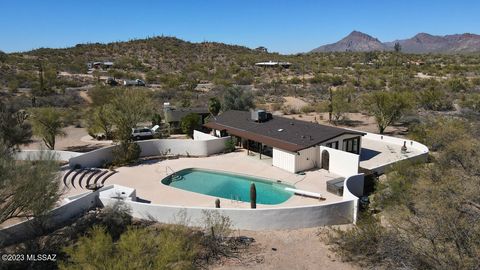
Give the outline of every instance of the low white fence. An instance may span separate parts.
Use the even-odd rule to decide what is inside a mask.
[[[140,157],[157,156],[165,154],[173,155],[194,156],[207,156],[223,152],[227,141],[230,140],[230,137],[225,137],[219,138],[203,133],[201,136],[197,130],[196,134],[197,138],[202,137],[198,140],[168,139],[156,139],[137,142],[141,149]],[[78,165],[85,167],[98,167],[113,160],[113,155],[112,151],[115,146],[110,146],[91,151],[70,159],[69,163],[71,167]]]
[[[68,161],[72,158],[78,157],[79,156],[83,154],[84,153],[72,152],[68,151],[50,150],[22,150],[20,151],[15,153],[15,159],[18,160],[34,160],[43,159],[47,157],[51,157],[56,160],[61,161]]]
[[[423,153],[428,153],[429,151],[428,147],[418,142],[411,140],[408,139],[389,136],[379,134],[369,133],[368,132],[362,137],[367,139],[380,141],[401,146],[403,146],[404,142],[406,142],[406,146],[409,147],[413,148]]]

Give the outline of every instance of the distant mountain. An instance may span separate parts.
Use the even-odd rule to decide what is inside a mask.
[[[398,42],[401,46],[403,52],[412,53],[459,53],[480,52],[480,35],[467,33],[442,36],[437,36],[426,33],[420,33],[409,39],[397,40],[390,42],[381,42],[377,39],[361,32],[354,31],[341,40],[335,43],[322,46],[311,51],[314,52],[350,51],[376,51],[393,50],[394,44]]]
[[[347,36],[339,41],[335,43],[321,46],[311,51],[314,52],[332,52],[336,51],[340,52],[349,51],[355,52],[372,51],[378,51],[387,50],[387,47],[376,38],[358,31],[353,31]]]

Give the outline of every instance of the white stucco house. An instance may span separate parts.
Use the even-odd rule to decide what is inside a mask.
[[[316,168],[321,168],[343,176],[357,174],[359,170],[359,157],[361,152],[362,138],[366,133],[292,119],[272,115],[262,110],[248,112],[231,110],[225,112],[218,116],[212,121],[205,124],[207,128],[213,129],[214,134],[219,137],[230,136],[236,139],[237,145],[260,154],[272,157],[272,165],[294,173]]]

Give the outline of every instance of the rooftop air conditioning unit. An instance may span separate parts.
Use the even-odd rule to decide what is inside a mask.
[[[267,120],[267,114],[265,110],[254,110],[252,111],[251,112],[251,119],[254,121],[259,122],[263,122]]]

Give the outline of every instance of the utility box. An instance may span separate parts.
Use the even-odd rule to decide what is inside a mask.
[[[343,196],[344,182],[345,179],[343,178],[338,178],[336,179],[330,180],[326,182],[327,186],[327,191],[334,194],[339,196]]]

